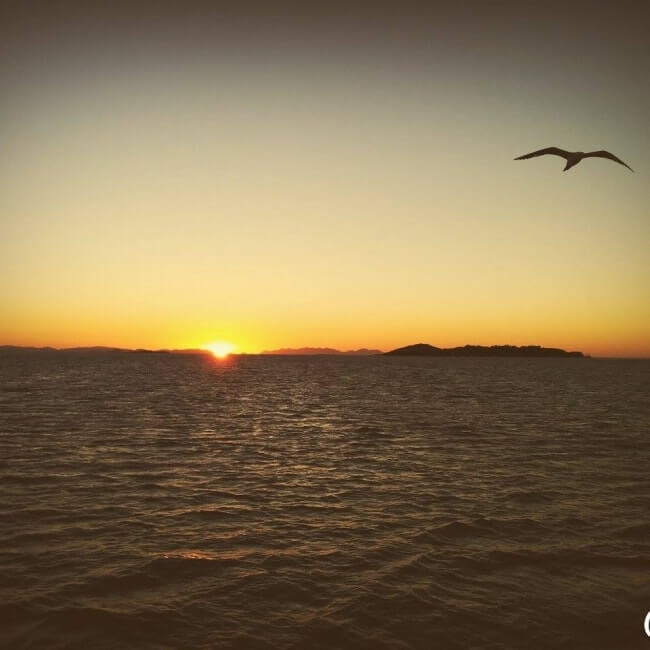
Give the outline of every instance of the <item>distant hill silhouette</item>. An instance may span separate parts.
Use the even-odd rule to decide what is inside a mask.
[[[265,355],[312,356],[318,355],[361,356],[381,355],[406,356],[439,356],[468,357],[486,356],[495,357],[565,357],[584,358],[584,353],[576,351],[569,352],[556,348],[546,348],[539,346],[516,346],[506,345],[484,346],[468,345],[446,349],[423,343],[419,343],[399,348],[385,353],[379,350],[362,348],[357,350],[343,351],[331,348],[321,347],[286,348],[261,352]],[[99,354],[121,353],[136,354],[154,354],[211,355],[210,350],[198,349],[129,349],[100,346],[65,348],[16,346],[10,345],[0,345],[0,352],[6,353],[17,352],[68,352],[80,354],[88,353]]]
[[[45,347],[23,346],[6,345],[0,345],[0,352],[10,353],[15,352],[32,352],[47,351],[54,352],[58,351],[57,349],[49,346]]]
[[[209,355],[212,353],[208,350],[196,349],[160,349],[154,350],[141,348],[135,349],[130,349],[101,346],[73,347],[69,348],[40,347],[21,346],[4,345],[0,347],[0,352],[56,352],[77,353],[81,354],[90,353],[96,354],[125,353],[136,354],[140,353],[159,354],[200,354]]]
[[[359,356],[383,354],[380,350],[368,349],[364,348],[356,350],[342,351],[336,349],[324,347],[305,347],[301,348],[285,348],[274,350],[263,351],[261,354],[268,355],[355,355]]]
[[[58,352],[89,353],[105,353],[124,352],[131,351],[118,348],[102,346],[76,347],[68,348],[57,348],[49,346],[40,347],[26,346],[2,345],[0,348],[0,352]]]
[[[385,353],[386,355],[405,356],[434,356],[457,357],[566,357],[582,358],[585,356],[582,352],[576,351],[569,352],[558,348],[547,348],[535,345],[525,346],[500,345],[490,346],[465,345],[461,347],[447,348],[442,348],[422,343],[418,343],[393,350]]]

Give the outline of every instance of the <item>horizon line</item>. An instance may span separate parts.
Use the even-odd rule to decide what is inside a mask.
[[[138,347],[132,348],[107,345],[85,345],[60,347],[51,345],[30,345],[0,344],[0,351],[8,349],[63,352],[70,351],[84,351],[101,350],[108,352],[194,354],[213,355],[209,349],[197,347],[177,348],[152,348]],[[369,354],[361,354],[355,356],[380,356],[397,349],[408,347],[415,344],[410,344],[389,350],[383,350],[376,348],[360,348],[344,350],[327,346],[304,346],[287,348],[269,349],[257,352],[232,352],[227,356],[348,356],[352,353],[361,350],[368,350]],[[522,348],[531,347],[546,348],[538,344],[515,345],[511,344],[495,344],[489,345],[469,344],[447,347],[440,350],[461,349],[465,347],[479,347],[483,348],[502,347]],[[650,356],[593,355],[582,351],[585,358],[612,359],[649,360]],[[320,350],[332,350],[335,352],[316,352]],[[312,352],[298,352],[302,350],[315,350]],[[566,351],[562,348],[551,348]]]

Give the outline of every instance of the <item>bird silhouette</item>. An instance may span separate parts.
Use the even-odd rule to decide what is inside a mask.
[[[522,160],[548,154],[555,155],[565,158],[567,162],[563,170],[566,171],[577,164],[585,158],[592,157],[598,157],[608,159],[623,165],[632,171],[634,171],[631,167],[610,152],[603,150],[588,152],[571,152],[555,147],[547,147],[549,148],[541,149],[518,157],[513,160]]]

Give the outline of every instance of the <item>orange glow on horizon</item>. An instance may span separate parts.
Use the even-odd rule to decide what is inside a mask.
[[[202,348],[211,352],[216,358],[220,359],[224,359],[234,352],[237,347],[233,344],[226,341],[215,341],[204,345]]]

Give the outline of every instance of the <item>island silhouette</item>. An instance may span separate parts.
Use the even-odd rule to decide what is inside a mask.
[[[567,351],[557,348],[548,348],[535,345],[520,346],[506,345],[483,346],[477,345],[466,345],[461,347],[441,348],[423,343],[419,343],[395,349],[385,353],[385,355],[404,356],[436,356],[459,357],[560,357],[585,358],[584,353],[577,351]]]

